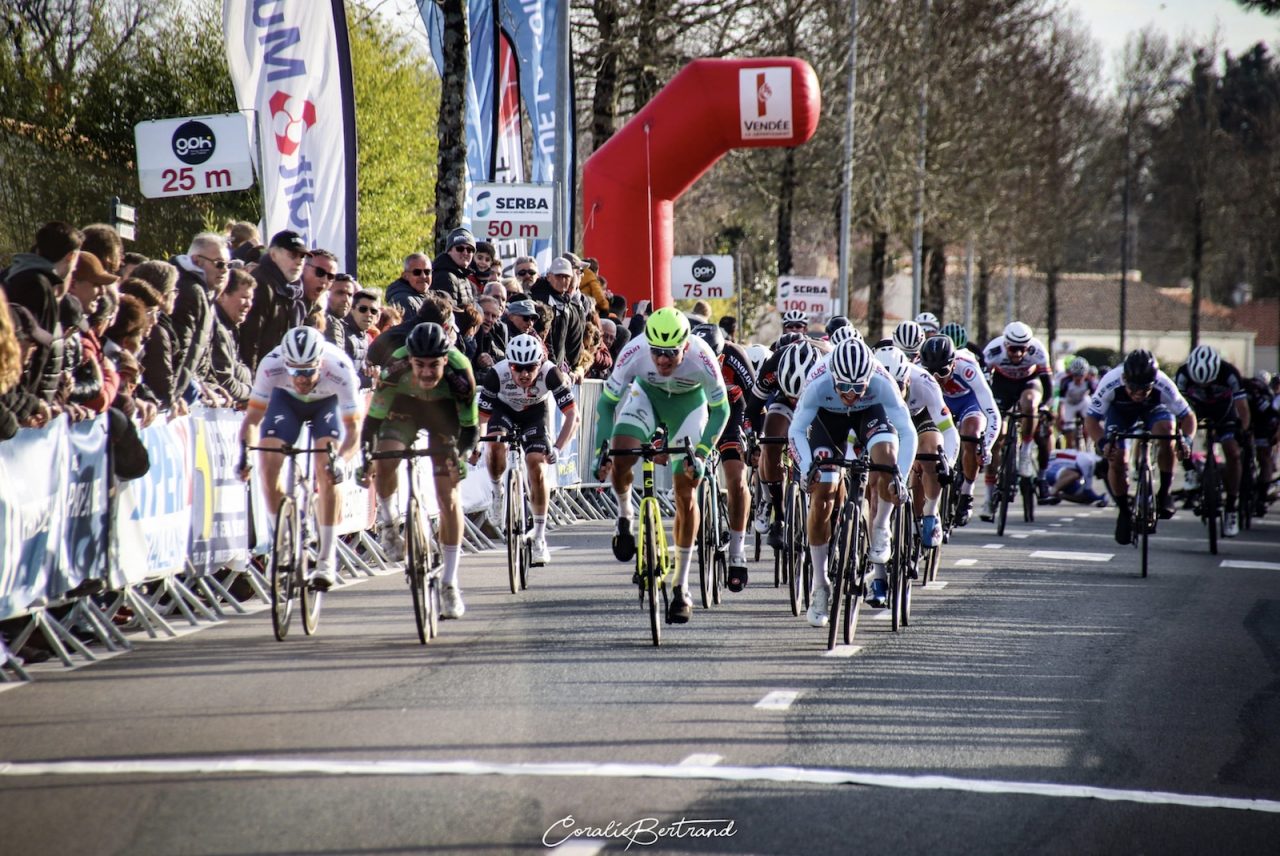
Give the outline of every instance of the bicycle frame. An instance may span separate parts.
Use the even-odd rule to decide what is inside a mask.
[[[1137,483],[1132,508],[1131,544],[1141,548],[1141,576],[1145,578],[1148,574],[1149,536],[1156,531],[1158,515],[1153,487],[1150,443],[1154,440],[1180,440],[1177,434],[1154,434],[1144,430],[1136,432],[1117,432],[1109,435],[1110,439],[1133,439],[1135,443],[1131,464],[1137,474]]]

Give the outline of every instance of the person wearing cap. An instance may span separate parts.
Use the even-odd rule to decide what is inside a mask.
[[[118,282],[118,277],[107,272],[95,254],[83,250],[72,273],[68,294],[75,297],[78,301],[83,313],[92,313],[106,288]]]
[[[275,234],[272,238],[266,255],[251,274],[256,282],[252,308],[240,331],[240,358],[251,370],[255,370],[261,358],[281,343],[286,331],[301,324],[305,316],[302,294],[301,275],[308,252],[307,244],[297,232],[286,230]]]
[[[173,381],[173,398],[193,401],[202,379],[208,372],[209,352],[214,330],[213,300],[220,291],[228,275],[230,256],[224,237],[220,233],[205,232],[195,235],[186,254],[176,256],[169,261],[179,270],[174,308],[170,315],[175,337],[173,344],[176,366]]]
[[[537,316],[537,312],[531,300],[518,300],[507,303],[503,317],[503,323],[506,329],[508,340],[522,333],[533,333]]]
[[[472,263],[477,243],[472,233],[464,228],[458,228],[451,231],[446,238],[445,251],[435,258],[432,263],[431,289],[445,293],[451,297],[455,306],[460,308],[474,304],[475,293],[469,277],[472,269]]]
[[[401,277],[389,284],[385,290],[386,304],[401,308],[407,317],[415,317],[423,301],[423,296],[432,284],[432,267],[426,255],[415,252],[405,258]]]
[[[577,305],[571,300],[574,272],[571,262],[562,257],[553,260],[549,267],[546,280],[536,284],[530,293],[534,299],[553,309],[554,317],[546,338],[550,358],[567,371],[573,372],[581,353],[585,323]],[[581,380],[581,374],[575,372],[574,382]]]
[[[105,413],[115,397],[119,383],[118,375],[104,370],[100,344],[88,324],[80,300],[70,293],[63,297],[60,306],[61,324],[65,332],[63,344],[65,369],[70,381],[65,400],[66,408],[73,421]]]

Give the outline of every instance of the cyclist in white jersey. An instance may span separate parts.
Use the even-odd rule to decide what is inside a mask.
[[[1097,388],[1096,379],[1090,377],[1090,364],[1081,357],[1075,357],[1069,365],[1067,371],[1057,384],[1058,405],[1057,412],[1058,429],[1063,436],[1068,448],[1075,448],[1077,439],[1076,434],[1076,427],[1078,420],[1082,424],[1083,417],[1088,409],[1091,398]]]
[[[721,368],[711,347],[691,333],[687,317],[668,306],[654,312],[647,321],[644,335],[633,340],[621,351],[598,401],[596,434],[600,448],[636,448],[652,439],[659,424],[667,426],[669,447],[681,445],[686,439],[697,447],[693,471],[687,471],[683,454],[674,460],[676,579],[667,618],[673,623],[687,623],[693,609],[687,586],[699,521],[694,492],[702,474],[702,466],[728,421],[730,406]],[[631,500],[634,457],[621,457],[597,468],[600,480],[610,471],[620,514],[613,543],[615,558],[629,562],[635,555]]]
[[[281,344],[266,355],[259,363],[239,436],[242,447],[253,445],[276,447],[296,444],[303,422],[310,426],[311,446],[327,448],[340,439],[339,453],[342,461],[350,461],[358,448],[360,413],[358,397],[359,381],[351,361],[342,349],[325,341],[319,331],[310,327],[297,327],[287,331]],[[341,514],[340,497],[335,486],[345,478],[345,467],[339,466],[333,472],[327,467],[317,467],[319,548],[314,580],[317,589],[325,590],[336,581],[336,544],[335,527]],[[269,532],[274,529],[275,516],[284,492],[279,478],[283,456],[262,450],[257,454],[262,470],[262,487],[268,510]],[[247,481],[250,471],[247,456],[242,452],[241,478]],[[265,425],[260,443],[258,437],[260,425]]]
[[[572,439],[577,428],[578,416],[571,386],[555,365],[548,359],[542,341],[532,334],[521,334],[512,339],[507,348],[507,357],[489,370],[479,388],[479,409],[480,435],[519,434],[524,437],[533,525],[532,563],[546,565],[551,557],[545,541],[546,515],[550,490],[544,465],[554,464]],[[489,452],[488,466],[493,492],[491,522],[500,526],[502,507],[502,479],[507,463],[507,445],[493,442]],[[552,399],[564,415],[563,424],[554,444],[549,441],[548,424]],[[470,462],[476,464],[481,454],[478,448]]]
[[[918,364],[910,362],[895,345],[878,347],[874,355],[895,380],[903,393],[916,430],[919,455],[942,455],[949,472],[954,469],[959,449],[959,434],[938,383],[932,375]],[[942,536],[938,508],[942,487],[936,462],[929,460],[915,461],[912,471],[914,514],[921,519],[921,535],[925,547],[940,546]]]
[[[982,516],[984,520],[994,520],[993,492],[1004,451],[1016,451],[1018,475],[1034,479],[1040,470],[1034,443],[1037,413],[1041,403],[1052,395],[1052,379],[1047,348],[1033,335],[1031,328],[1018,320],[1006,325],[1002,335],[992,340],[984,349],[983,359],[991,381],[991,388],[1002,415],[1016,405],[1021,420],[1021,444],[1017,450],[1007,450],[1002,447],[993,450],[993,462],[987,472],[987,504]],[[1015,426],[1010,426],[1009,437]]]
[[[873,567],[866,601],[875,607],[887,604],[886,562],[891,558],[890,514],[905,493],[905,481],[915,461],[917,438],[910,414],[896,384],[862,341],[849,338],[815,366],[799,399],[788,432],[790,450],[799,465],[802,486],[811,496],[807,526],[808,544],[813,567],[813,585],[807,619],[811,626],[822,627],[829,621],[830,582],[827,577],[831,516],[840,486],[840,473],[833,468],[821,468],[821,459],[843,456],[849,433],[853,431],[874,464],[897,465],[897,476],[875,470],[869,475],[868,490],[880,500],[873,519],[868,557]],[[819,466],[810,470],[817,457]]]

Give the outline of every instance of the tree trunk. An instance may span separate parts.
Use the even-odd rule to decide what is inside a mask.
[[[1195,202],[1193,217],[1193,250],[1191,274],[1192,288],[1190,314],[1190,347],[1194,348],[1199,344],[1200,326],[1200,305],[1202,293],[1202,276],[1204,244],[1204,205],[1203,198],[1198,196]]]
[[[777,217],[777,255],[779,275],[794,274],[792,247],[792,223],[794,200],[797,188],[796,157],[794,148],[788,148],[784,151],[779,190],[779,199]]]
[[[443,68],[437,129],[438,145],[435,239],[437,253],[443,251],[445,239],[450,231],[461,224],[465,200],[465,185],[467,146],[465,130],[466,108],[466,84],[469,77],[469,26],[466,0],[435,0],[440,6],[443,16]]]
[[[866,323],[866,339],[871,343],[883,338],[884,311],[883,307],[887,258],[888,231],[877,229],[873,234],[870,258],[870,276]]]
[[[599,55],[592,101],[592,150],[596,152],[616,131],[616,124],[619,52],[617,26],[620,15],[615,0],[594,0],[593,11],[599,33]]]
[[[929,254],[925,271],[927,279],[926,298],[923,302],[924,310],[931,312],[940,318],[944,317],[945,311],[946,244],[940,236],[927,234],[925,242]]]
[[[979,271],[976,289],[975,301],[977,305],[976,331],[970,331],[970,340],[977,342],[978,348],[982,348],[990,340],[989,311],[989,291],[991,276],[991,270],[984,255],[979,257],[978,267]]]
[[[1049,350],[1051,361],[1054,356],[1055,344],[1058,337],[1057,287],[1060,273],[1059,267],[1056,263],[1049,266],[1046,271],[1046,325],[1047,339],[1045,343]]]

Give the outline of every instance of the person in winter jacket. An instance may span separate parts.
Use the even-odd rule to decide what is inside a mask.
[[[267,254],[251,274],[257,283],[251,309],[240,330],[240,359],[254,372],[260,359],[280,344],[286,331],[302,324],[305,314],[300,278],[308,252],[305,242],[296,232],[285,230],[273,236]]]

